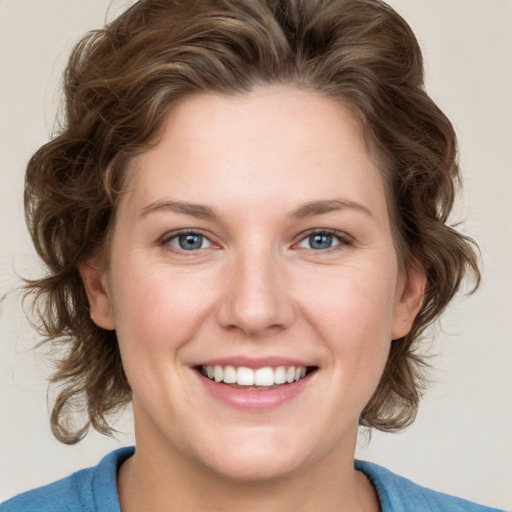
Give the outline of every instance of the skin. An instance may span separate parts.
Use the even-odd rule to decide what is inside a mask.
[[[118,478],[122,511],[230,511],[240,507],[249,511],[379,511],[378,497],[366,478],[352,468],[360,413],[372,395],[383,372],[391,341],[407,334],[421,303],[426,278],[418,270],[399,271],[381,174],[368,155],[359,126],[342,105],[320,95],[291,88],[259,88],[244,96],[196,95],[183,100],[169,113],[158,144],[133,162],[130,179],[118,207],[112,239],[109,269],[95,258],[80,266],[95,323],[106,329],[116,329],[126,374],[133,390],[137,449],[134,456],[122,465]],[[296,397],[271,411],[243,411],[220,402],[204,388],[193,365],[201,361],[236,356],[297,358],[319,368]],[[189,229],[205,236],[200,250],[181,250],[176,230]],[[327,233],[331,246],[323,250],[311,245],[311,230]],[[200,215],[198,209],[176,207],[176,202],[206,206],[215,216]]]

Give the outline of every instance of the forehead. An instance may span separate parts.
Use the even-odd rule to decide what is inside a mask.
[[[299,202],[338,196],[379,206],[382,202],[384,191],[380,173],[369,156],[360,125],[343,105],[318,93],[282,86],[259,88],[245,95],[198,94],[184,99],[171,109],[162,128],[157,145],[134,160],[126,195],[140,203],[139,207],[165,194],[171,194],[173,199],[208,203],[215,202],[227,204],[231,201],[241,200],[245,206],[258,206],[278,203],[291,210]]]

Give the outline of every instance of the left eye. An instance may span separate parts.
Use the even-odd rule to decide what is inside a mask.
[[[211,242],[203,235],[200,233],[190,232],[188,233],[180,233],[172,236],[164,242],[174,248],[179,249],[186,251],[193,251],[207,248],[211,246]]]
[[[325,250],[341,244],[344,241],[341,237],[329,232],[317,232],[309,235],[299,242],[298,247],[316,250]]]

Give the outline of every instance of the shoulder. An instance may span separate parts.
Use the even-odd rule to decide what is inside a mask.
[[[504,512],[497,509],[486,507],[472,502],[423,487],[376,464],[364,461],[355,461],[355,467],[366,474],[376,488],[382,505],[382,512],[407,512],[411,510],[418,512]]]
[[[63,512],[75,510],[82,510],[80,495],[80,490],[90,478],[91,468],[73,474],[63,479],[48,485],[25,492],[3,503],[0,506],[0,512]]]
[[[103,458],[97,466],[81,470],[67,477],[45,486],[34,489],[14,497],[0,505],[0,512],[70,512],[119,511],[119,504],[116,481],[117,468],[121,462],[133,454],[134,448],[130,447],[114,451]]]

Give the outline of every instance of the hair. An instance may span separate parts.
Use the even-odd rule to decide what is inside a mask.
[[[369,152],[374,154],[384,177],[398,258],[402,265],[422,267],[427,281],[423,303],[409,334],[392,342],[389,357],[378,388],[362,413],[359,425],[386,431],[400,430],[414,421],[424,384],[425,359],[419,352],[421,333],[442,314],[469,271],[480,282],[475,243],[446,224],[460,180],[455,132],[448,119],[425,92],[422,55],[410,26],[392,9],[381,0],[140,0],[101,30],[91,31],[74,47],[64,77],[65,108],[61,131],[31,157],[26,174],[25,202],[26,220],[36,249],[47,269],[45,277],[27,282],[26,297],[33,299],[33,322],[55,352],[56,370],[50,382],[59,388],[51,416],[52,433],[62,442],[75,443],[85,436],[90,426],[107,435],[113,431],[108,418],[131,401],[131,390],[123,369],[115,331],[103,330],[93,322],[78,265],[96,254],[108,253],[108,238],[130,160],[154,145],[169,108],[188,95],[201,93],[244,94],[261,85],[289,85],[322,94],[346,105],[362,125]],[[87,418],[77,425],[76,413],[85,411]]]

